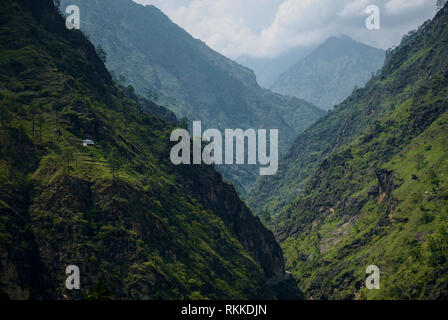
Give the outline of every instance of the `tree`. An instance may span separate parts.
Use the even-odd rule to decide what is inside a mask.
[[[417,170],[421,170],[424,166],[424,155],[421,154],[417,154],[416,158],[417,164]]]
[[[109,163],[112,173],[113,179],[115,179],[118,177],[118,173],[121,168],[122,168],[123,164],[123,160],[122,156],[118,150],[114,149],[109,155]]]
[[[269,213],[268,209],[265,209],[261,216],[261,219],[264,225],[269,228],[270,227],[272,222],[272,218],[270,212]]]
[[[32,138],[34,142],[35,139],[35,121],[36,115],[37,113],[35,108],[31,107],[30,111],[32,118]]]
[[[55,113],[55,117],[56,131],[59,131],[59,112],[61,112],[62,111],[64,106],[63,105],[60,101],[53,103],[52,108]]]
[[[5,122],[10,121],[9,108],[11,104],[12,100],[12,96],[10,92],[6,90],[1,90],[0,93],[0,109],[1,125],[3,129],[5,126]]]
[[[44,122],[44,118],[40,112],[37,116],[37,124],[39,128],[39,143],[43,142],[42,141],[42,126]]]
[[[103,301],[108,300],[112,300],[114,299],[114,295],[113,291],[109,288],[104,279],[100,278],[96,284],[86,292],[84,294],[83,298],[86,300],[101,300]]]
[[[438,11],[440,10],[446,5],[447,1],[448,0],[437,0],[436,5],[436,7]]]
[[[183,129],[184,129],[188,130],[188,126],[189,122],[187,118],[185,117],[184,117],[180,119],[179,122],[178,126]]]
[[[98,45],[96,49],[96,52],[97,54],[104,64],[106,64],[107,58],[107,54],[104,49],[103,49],[101,45]]]
[[[70,176],[71,167],[70,166],[71,161],[72,163],[73,157],[73,150],[70,148],[64,148],[61,154],[64,167],[65,170],[64,170],[67,176]]]
[[[120,74],[118,77],[118,81],[121,85],[125,85],[127,81],[126,77]]]
[[[118,82],[118,79],[116,73],[113,71],[109,71],[110,74],[112,79],[114,82]]]
[[[126,88],[125,92],[127,97],[129,98],[133,98],[135,95],[135,90],[133,86],[132,85],[128,85]]]
[[[32,120],[32,132],[33,142],[35,139],[36,117],[40,114],[40,110],[41,106],[40,105],[36,105],[34,106],[30,106],[30,112]]]
[[[79,169],[78,161],[79,157],[78,154],[78,149],[75,149],[75,175],[78,176],[78,167]]]
[[[156,101],[158,100],[158,96],[157,91],[150,89],[148,89],[147,97],[149,100]]]

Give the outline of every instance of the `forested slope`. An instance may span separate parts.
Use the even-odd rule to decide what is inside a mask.
[[[275,232],[285,252],[288,267],[299,279],[299,285],[311,298],[390,298],[394,299],[425,298],[436,299],[447,298],[448,188],[447,181],[448,121],[448,9],[446,5],[433,20],[427,22],[417,30],[404,37],[401,44],[389,53],[380,74],[368,82],[364,88],[357,90],[343,103],[299,137],[291,149],[276,180],[262,179],[251,199],[251,205],[263,207],[267,198],[267,207],[278,215]],[[381,290],[366,290],[364,283],[366,277],[365,270],[368,265],[377,265],[381,271]]]
[[[16,0],[2,3],[0,10],[0,102],[1,110],[0,147],[0,296],[4,299],[70,299],[74,298],[157,299],[238,299],[283,297],[285,293],[274,289],[284,277],[284,265],[282,253],[273,236],[239,199],[233,187],[222,181],[221,176],[210,166],[173,166],[169,159],[170,147],[169,136],[177,119],[168,111],[114,83],[95,49],[79,30],[66,30],[64,20],[57,12],[50,0]],[[79,266],[81,274],[81,290],[68,291],[65,286],[65,270],[68,265]],[[82,139],[92,139],[96,146],[82,147]],[[291,297],[299,297],[299,293],[289,286]]]

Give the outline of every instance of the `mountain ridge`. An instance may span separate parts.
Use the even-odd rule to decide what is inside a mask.
[[[282,252],[273,236],[239,199],[233,186],[223,181],[221,175],[209,166],[173,166],[169,159],[170,144],[169,136],[177,119],[163,108],[114,83],[92,44],[77,30],[66,30],[64,19],[58,14],[50,0],[13,0],[0,7],[0,20],[5,21],[0,33],[0,104],[1,108],[0,153],[0,298],[5,299],[246,299],[286,297],[280,288],[287,288],[289,297],[301,298],[293,279],[282,281],[285,274]],[[69,264],[80,268],[81,290],[68,290],[66,286],[66,268]],[[89,147],[81,145],[84,138],[92,139],[96,145]]]
[[[310,103],[297,98],[285,97],[262,88],[258,85],[253,71],[217,53],[176,25],[158,9],[153,6],[143,6],[128,0],[76,0],[72,1],[64,0],[61,7],[71,4],[78,5],[81,11],[81,28],[96,45],[101,45],[108,54],[106,65],[119,78],[122,74],[126,79],[122,83],[131,84],[139,94],[146,94],[149,89],[158,95],[157,102],[166,106],[177,114],[179,118],[185,117],[192,121],[201,120],[204,128],[229,129],[279,129],[279,148],[282,153],[298,134],[325,113]],[[218,168],[237,188],[240,193],[245,195],[257,177],[257,166],[222,166]]]
[[[288,69],[310,53],[315,48],[298,47],[289,50],[285,53],[275,58],[257,58],[244,55],[235,60],[242,65],[245,66],[254,71],[258,83],[264,88],[271,88],[274,83],[279,77],[283,73]]]
[[[276,214],[275,233],[285,253],[287,269],[299,279],[299,287],[312,299],[446,299],[448,291],[446,284],[448,227],[448,187],[444,178],[448,173],[447,157],[448,77],[448,4],[432,19],[405,35],[397,48],[388,51],[385,63],[380,72],[362,88],[357,90],[341,104],[299,136],[285,158],[276,180],[261,179],[248,203],[255,207],[260,199],[265,199],[269,205],[257,211],[267,210]],[[368,290],[365,285],[366,269],[370,265],[378,266],[381,274],[381,290]]]
[[[385,55],[384,51],[356,41],[345,35],[343,34],[336,36],[332,36],[306,56],[282,74],[272,86],[271,90],[283,94],[300,97],[315,104],[323,109],[328,110],[340,103],[349,95],[355,87],[362,87],[383,64]]]

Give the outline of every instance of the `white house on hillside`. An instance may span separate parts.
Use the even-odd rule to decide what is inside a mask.
[[[87,147],[92,146],[96,145],[95,144],[95,142],[89,139],[85,139],[84,141],[83,139],[83,146]]]

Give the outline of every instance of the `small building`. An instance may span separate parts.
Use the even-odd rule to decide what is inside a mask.
[[[84,141],[83,139],[83,146],[87,147],[94,146],[95,146],[95,142],[89,139],[85,139]]]

